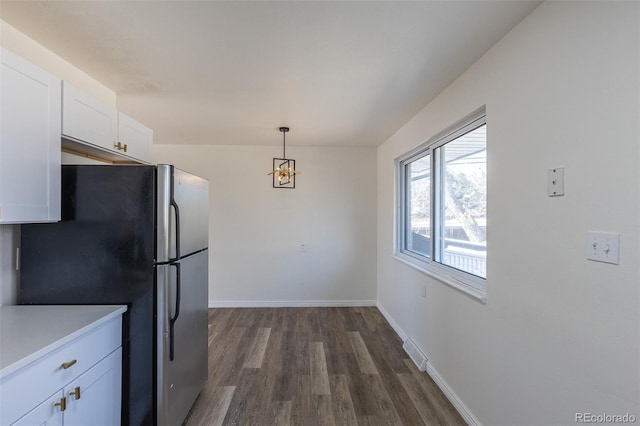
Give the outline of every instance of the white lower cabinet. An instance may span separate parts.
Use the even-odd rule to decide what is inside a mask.
[[[72,340],[53,352],[44,355],[0,381],[0,424],[27,426],[35,425],[94,426],[111,426],[120,424],[121,414],[122,348],[122,320],[120,316]]]
[[[120,348],[82,375],[69,386],[64,389],[67,400],[66,409],[63,414],[63,425],[68,426],[84,426],[89,425],[98,426],[102,425],[109,426],[120,424],[121,400],[121,380],[122,352]]]
[[[51,397],[13,424],[17,426],[44,425],[85,426],[112,426],[120,423],[121,399],[120,400],[122,352],[119,348],[68,385],[58,391]]]
[[[64,394],[62,390],[60,390],[44,402],[13,424],[13,425],[28,426],[32,426],[36,425],[41,426],[54,426],[63,425],[63,413],[58,405],[62,399]]]

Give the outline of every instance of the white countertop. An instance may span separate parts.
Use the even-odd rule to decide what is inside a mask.
[[[86,332],[127,311],[126,305],[97,305],[93,306],[79,305],[18,305],[16,306],[0,306],[0,379],[19,369],[43,355],[54,350]]]

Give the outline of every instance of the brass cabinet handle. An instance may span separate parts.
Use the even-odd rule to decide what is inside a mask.
[[[118,143],[114,143],[114,147],[119,150],[124,150],[122,151],[127,152],[127,144],[123,144],[120,142],[116,142]]]
[[[60,407],[60,411],[62,412],[66,410],[66,397],[62,397],[59,402],[55,403],[54,406],[58,406]]]
[[[73,359],[75,360],[73,360],[69,362],[65,362],[61,364],[61,366],[63,369],[67,369],[71,367],[72,366],[77,363],[77,360]]]
[[[77,401],[78,400],[81,398],[81,391],[79,386],[77,386],[74,391],[70,392],[69,395],[73,395]]]

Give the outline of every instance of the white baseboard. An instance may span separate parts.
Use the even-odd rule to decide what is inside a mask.
[[[208,308],[252,308],[275,307],[345,307],[376,306],[376,300],[310,300],[305,301],[208,301]]]
[[[396,333],[401,339],[404,342],[408,337],[408,336],[395,321],[391,316],[386,310],[380,302],[377,302],[376,306]]]
[[[481,424],[457,395],[444,380],[430,362],[427,362],[427,367],[426,371],[429,375],[468,424],[470,426],[481,426]],[[376,305],[379,310],[404,343],[409,337],[396,322],[390,314],[386,310],[382,304],[379,301]],[[423,352],[425,351],[417,345],[416,346]]]
[[[466,422],[470,426],[481,426],[481,424],[459,397],[448,385],[433,366],[431,363],[427,362],[427,369],[426,371],[442,391]]]

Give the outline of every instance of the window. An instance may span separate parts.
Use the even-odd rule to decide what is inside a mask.
[[[487,233],[486,209],[487,189],[487,161],[486,116],[483,108],[430,140],[411,152],[397,159],[399,194],[398,204],[399,208],[396,257],[453,286],[482,300],[485,294]]]

